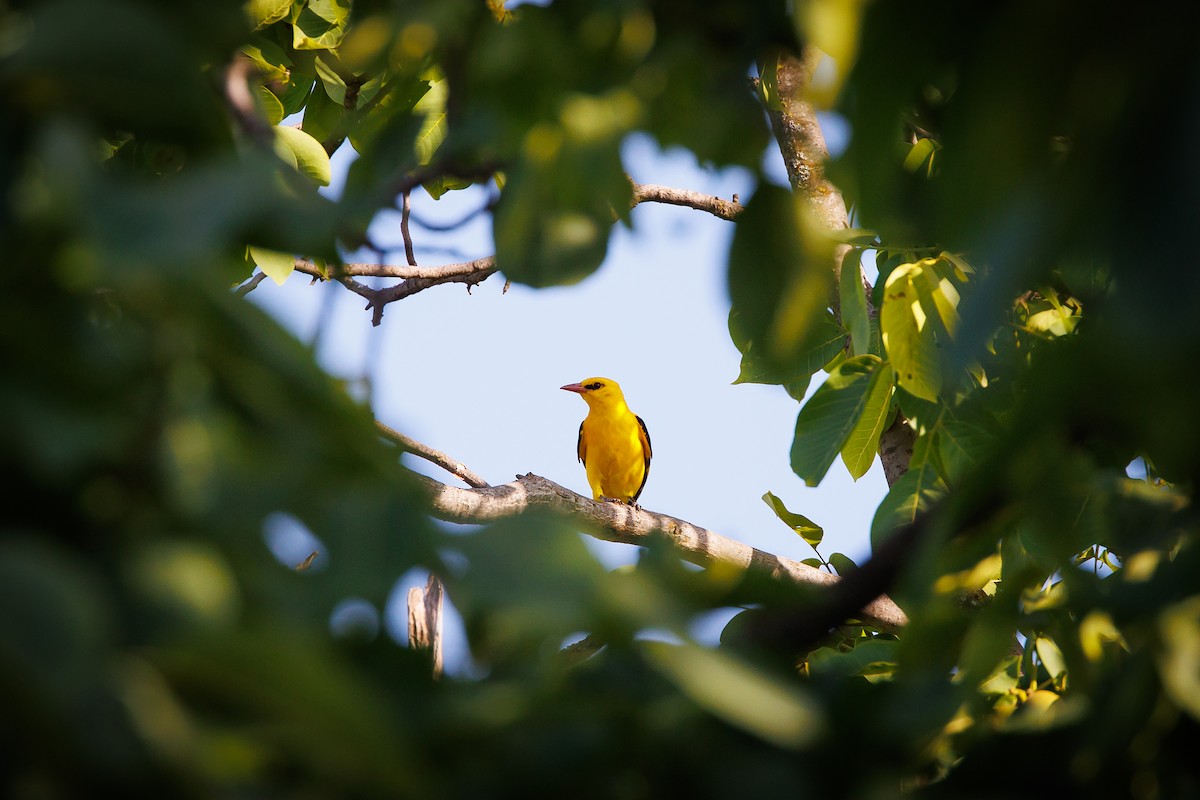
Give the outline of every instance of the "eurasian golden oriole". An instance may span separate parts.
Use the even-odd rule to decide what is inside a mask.
[[[629,409],[620,386],[609,378],[591,377],[579,383],[564,385],[561,389],[578,393],[589,406],[588,414],[580,425],[577,446],[578,459],[584,466],[594,499],[621,502],[634,506],[644,487],[648,475],[652,452],[650,439],[645,423]]]

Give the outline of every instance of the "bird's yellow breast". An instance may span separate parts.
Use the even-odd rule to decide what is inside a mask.
[[[601,415],[593,411],[584,421],[582,435],[586,443],[587,455],[585,462],[586,474],[595,499],[612,498],[630,502],[636,497],[645,477],[647,453],[642,441],[640,426],[635,415],[627,411],[623,414]]]

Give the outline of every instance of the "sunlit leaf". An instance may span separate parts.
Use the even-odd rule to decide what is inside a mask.
[[[900,386],[917,397],[931,401],[936,401],[942,382],[941,369],[933,327],[920,300],[920,294],[913,279],[922,271],[921,263],[901,265],[888,276],[880,316],[882,340],[889,359],[896,369]]]
[[[297,128],[284,125],[274,127],[276,134],[276,151],[290,156],[297,169],[318,185],[323,186],[328,185],[332,176],[330,160],[322,144],[309,134]]]
[[[257,30],[285,18],[292,10],[293,0],[247,0],[244,7],[253,29]]]
[[[269,277],[278,285],[282,285],[293,272],[295,264],[295,257],[291,254],[250,246],[249,251],[254,263]]]
[[[839,280],[839,293],[842,324],[849,333],[852,341],[851,355],[862,355],[870,352],[871,324],[868,316],[866,290],[863,284],[860,261],[861,253],[856,250],[850,250],[843,262]]]
[[[1035,646],[1040,662],[1056,685],[1059,685],[1062,678],[1066,672],[1066,663],[1062,651],[1050,637],[1040,636],[1035,641]]]

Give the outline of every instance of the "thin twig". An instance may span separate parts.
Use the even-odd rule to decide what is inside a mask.
[[[254,275],[244,283],[237,287],[234,294],[239,297],[243,297],[253,290],[267,277],[266,274],[260,271]]]
[[[406,191],[402,196],[401,230],[407,262],[411,267],[416,267],[417,263],[415,257],[412,240],[409,229],[410,207],[410,192]]]
[[[484,479],[476,474],[463,464],[444,453],[410,438],[380,421],[376,421],[376,427],[383,436],[404,450],[439,466],[458,477],[470,486],[477,488],[482,488],[490,486]]]

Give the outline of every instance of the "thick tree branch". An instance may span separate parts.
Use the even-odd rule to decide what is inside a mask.
[[[828,158],[828,150],[814,107],[803,98],[822,53],[809,45],[799,57],[788,54],[780,54],[776,76],[781,106],[769,114],[793,190],[804,199],[818,220],[827,230],[834,231],[849,227],[849,218],[845,202],[839,191],[825,176],[824,163]],[[891,486],[907,471],[915,437],[914,432],[901,415],[897,415],[896,422],[881,436],[879,452],[886,479]],[[850,245],[838,244],[834,247],[832,265],[835,287],[838,283]],[[872,303],[872,287],[862,270],[861,262],[849,266],[859,270],[859,278],[866,296],[869,316],[875,318],[878,314]],[[831,306],[840,320],[840,298],[835,290],[831,295]]]
[[[677,518],[617,503],[593,501],[540,476],[528,474],[501,486],[471,489],[452,487],[414,472],[415,478],[430,495],[434,515],[443,520],[465,523],[484,523],[517,515],[534,508],[552,509],[585,523],[590,534],[604,540],[636,545],[645,544],[652,536],[665,535],[685,559],[700,566],[731,565],[744,569],[760,569],[777,579],[805,585],[835,586],[841,581],[838,577],[790,559],[765,552]],[[904,612],[884,595],[864,601],[842,619],[854,616],[889,630],[896,630],[908,623]]]

